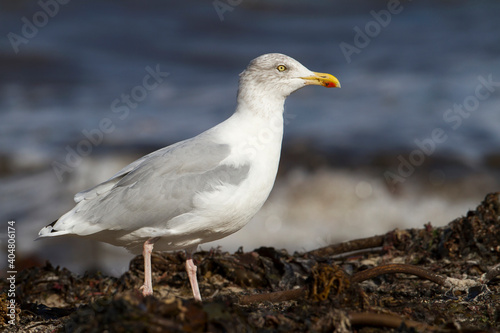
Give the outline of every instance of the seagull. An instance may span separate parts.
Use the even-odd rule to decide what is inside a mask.
[[[257,213],[269,196],[276,178],[282,145],[284,101],[291,93],[307,85],[320,85],[326,87],[341,87],[338,79],[330,74],[313,72],[291,57],[276,52],[255,57],[240,75],[236,111],[228,119],[194,137],[157,150],[133,162],[122,169],[108,180],[88,190],[75,194],[76,207],[39,231],[38,238],[67,235],[80,236],[124,247],[136,255],[142,252],[144,259],[144,285],[140,288],[144,296],[152,295],[151,256],[154,246],[157,251],[186,250],[186,260],[185,265],[195,300],[202,301],[196,274],[197,268],[193,261],[192,254],[200,244],[223,238],[241,229]]]

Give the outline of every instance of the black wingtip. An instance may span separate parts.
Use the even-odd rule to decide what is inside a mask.
[[[51,227],[50,233],[54,232],[55,231],[52,227],[57,223],[58,219],[53,222],[47,225],[43,228],[41,229],[40,233],[39,233],[37,238],[34,239],[34,241],[37,241],[41,239],[42,238],[43,238],[40,234],[42,230],[47,229],[45,228]]]
[[[50,227],[48,226],[52,227],[57,223],[58,219],[56,219],[56,220],[46,226],[46,227]]]

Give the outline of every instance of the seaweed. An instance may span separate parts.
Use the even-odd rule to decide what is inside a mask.
[[[248,332],[352,332],[495,332],[500,330],[500,210],[499,193],[492,193],[474,210],[442,227],[436,228],[429,223],[420,229],[394,230],[389,233],[329,246],[309,252],[292,254],[267,246],[248,252],[240,250],[232,254],[217,249],[194,254],[198,267],[200,289],[205,300],[201,303],[193,300],[184,267],[185,253],[154,253],[152,257],[154,288],[154,296],[143,297],[139,291],[143,277],[143,258],[139,255],[131,261],[129,270],[117,279],[97,273],[78,276],[64,268],[54,267],[49,263],[21,271],[17,277],[16,300],[19,306],[16,313],[15,325],[10,325],[6,310],[7,297],[2,293],[2,329],[7,332]],[[3,292],[9,288],[6,280],[0,286]]]

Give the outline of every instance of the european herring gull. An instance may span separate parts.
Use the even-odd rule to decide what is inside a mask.
[[[236,109],[233,115],[218,125],[196,136],[150,153],[125,167],[108,180],[90,189],[74,195],[76,206],[57,220],[41,229],[39,237],[74,235],[85,237],[124,247],[133,253],[144,253],[145,282],[141,288],[144,296],[153,294],[151,271],[151,253],[154,247],[157,251],[185,250],[187,255],[186,267],[194,298],[201,301],[196,274],[197,268],[193,262],[192,254],[200,244],[223,238],[241,229],[259,210],[267,199],[275,181],[280,155],[283,133],[283,115],[285,98],[293,92],[307,85],[321,85],[327,87],[340,87],[339,80],[330,74],[312,72],[294,59],[282,54],[273,53],[260,56],[253,60],[240,75]]]

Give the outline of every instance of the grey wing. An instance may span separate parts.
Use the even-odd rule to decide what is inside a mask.
[[[77,203],[83,200],[88,200],[92,199],[109,191],[123,178],[138,167],[144,162],[157,155],[163,155],[168,154],[168,152],[175,149],[175,145],[176,146],[181,144],[185,142],[179,142],[179,143],[163,148],[157,151],[151,153],[142,157],[126,166],[119,171],[109,179],[104,182],[97,185],[87,190],[77,193],[74,197],[74,201]]]
[[[238,184],[247,177],[250,165],[244,165],[237,167],[220,163],[231,153],[229,145],[222,144],[194,138],[157,151],[142,158],[126,167],[112,178],[88,191],[82,192],[78,197],[80,201],[72,218],[73,223],[77,222],[82,224],[73,231],[79,234],[88,234],[104,230],[134,230],[144,226],[153,226],[167,221],[176,216],[190,211],[193,207],[193,198],[198,193],[211,190],[222,183]]]

